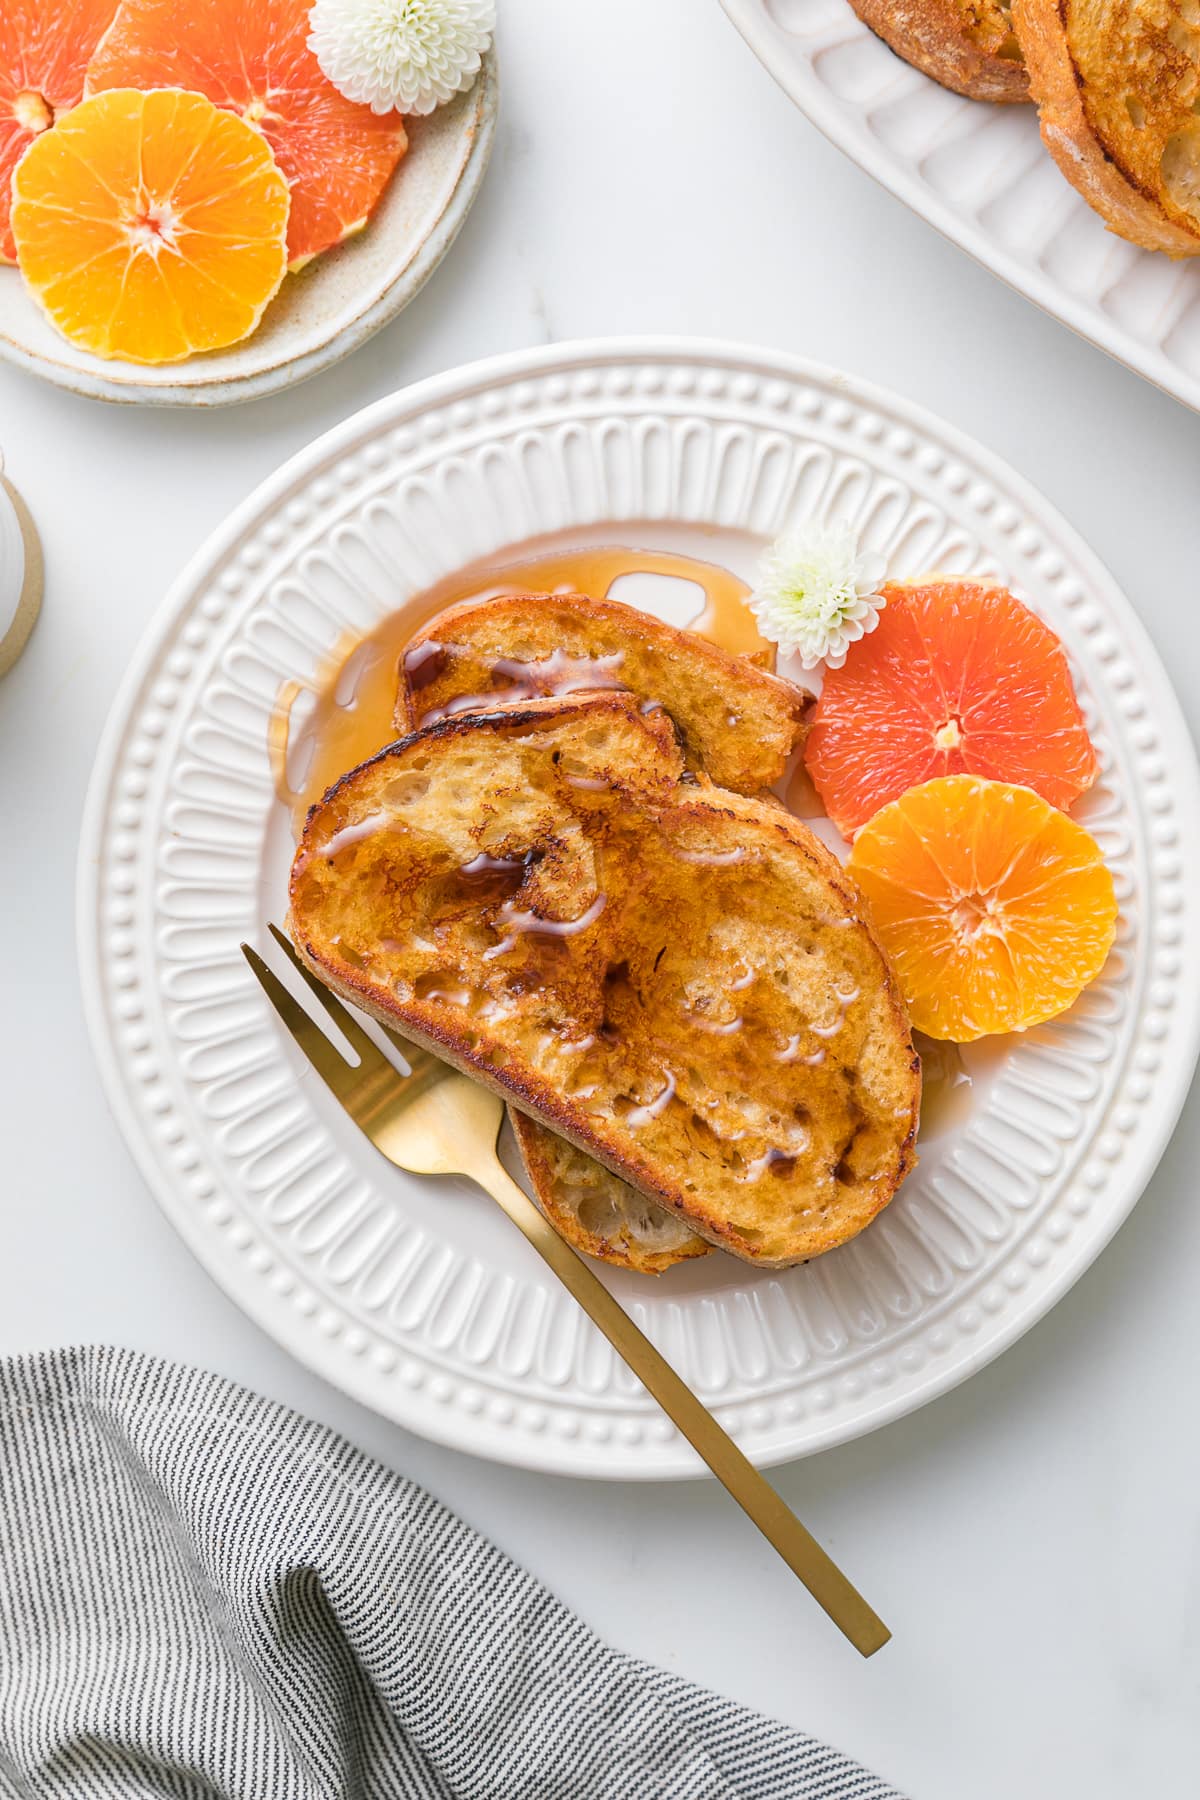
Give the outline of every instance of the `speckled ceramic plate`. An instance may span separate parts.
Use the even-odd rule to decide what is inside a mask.
[[[1200,259],[1176,261],[1117,239],[1067,181],[1041,145],[1033,106],[987,104],[959,97],[902,61],[858,19],[847,0],[721,0],[724,9],[771,74],[819,129],[873,177],[975,258],[1066,325],[1189,406],[1200,410]]]
[[[73,392],[110,401],[158,405],[223,405],[279,392],[336,363],[396,316],[421,288],[453,242],[481,185],[494,139],[498,99],[494,52],[471,89],[428,117],[407,121],[410,146],[365,230],[285,279],[255,334],[228,349],[157,368],[100,359],[74,348],[53,329],[26,290],[17,270],[0,265],[0,357]]]
[[[885,1213],[853,1243],[791,1272],[756,1272],[722,1255],[683,1264],[657,1280],[608,1272],[622,1300],[759,1464],[792,1458],[865,1432],[946,1390],[991,1359],[1056,1302],[1130,1211],[1166,1142],[1193,1071],[1200,1018],[1200,937],[1183,929],[1185,898],[1200,882],[1197,762],[1168,680],[1134,613],[1086,546],[1026,482],[974,443],[902,399],[787,357],[697,342],[615,342],[549,348],[453,372],[379,402],[303,452],[240,507],[179,578],[133,664],[100,750],[80,847],[80,953],[87,1012],[111,1102],[156,1196],[212,1275],[263,1327],[325,1377],[405,1426],[457,1447],[548,1470],[602,1477],[691,1476],[696,1459],[496,1208],[465,1185],[397,1173],[358,1135],[282,1033],[237,950],[283,912],[291,831],[272,784],[267,728],[282,687],[312,685],[323,651],[469,561],[561,545],[623,542],[691,553],[750,575],[763,542],[796,513],[820,508],[854,516],[898,576],[936,568],[1004,578],[1065,638],[1102,771],[1081,812],[1113,867],[1122,909],[1118,941],[1103,976],[1064,1019],[976,1055],[971,1103],[956,1122],[922,1141],[920,1166]]]

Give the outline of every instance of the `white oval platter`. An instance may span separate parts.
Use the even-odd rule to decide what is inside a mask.
[[[272,785],[267,724],[284,683],[311,684],[324,651],[467,562],[559,544],[622,543],[685,551],[750,574],[764,539],[809,508],[853,515],[901,576],[935,568],[1004,577],[1066,640],[1103,773],[1081,812],[1112,864],[1122,908],[1118,942],[1103,977],[1065,1018],[980,1057],[969,1117],[922,1146],[921,1166],[880,1219],[854,1243],[792,1272],[757,1272],[721,1255],[682,1265],[657,1280],[607,1272],[622,1300],[760,1465],[798,1457],[890,1421],[977,1371],[1045,1312],[1086,1267],[1134,1205],[1171,1131],[1195,1064],[1200,1018],[1200,939],[1182,931],[1184,897],[1200,883],[1197,762],[1167,677],[1128,603],[1077,535],[1022,479],[970,440],[898,397],[783,355],[698,341],[618,340],[547,348],[474,365],[407,389],[357,415],[293,459],[239,508],[180,576],[135,659],[103,739],[84,821],[79,869],[79,943],[87,1015],[112,1105],[153,1192],[211,1274],[254,1319],[321,1375],[406,1427],[465,1450],[540,1469],[598,1477],[690,1477],[697,1461],[495,1207],[463,1183],[422,1181],[392,1170],[352,1128],[279,1028],[238,952],[282,914],[291,834]]]
[[[1067,182],[1041,145],[1033,106],[993,105],[956,96],[900,59],[858,19],[847,0],[720,0],[725,11],[770,73],[812,122],[863,169],[990,270],[1089,341],[1191,407],[1200,410],[1200,259],[1174,261],[1117,239]]]
[[[409,147],[365,229],[286,278],[255,333],[239,344],[180,363],[150,366],[94,357],[61,338],[28,293],[17,269],[0,265],[0,356],[29,372],[85,397],[136,404],[218,406],[278,393],[333,365],[388,323],[415,297],[453,242],[479,190],[495,136],[499,89],[493,51],[471,89],[425,118],[408,119]]]

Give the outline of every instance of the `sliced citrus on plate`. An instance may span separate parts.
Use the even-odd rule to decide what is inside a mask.
[[[866,899],[876,928],[894,966],[915,1028],[935,1038],[966,1042],[987,1034],[1025,1030],[1063,1012],[1101,971],[1113,941],[1118,916],[1113,881],[1094,838],[1077,823],[1028,788],[962,774],[929,780],[880,810],[858,834],[848,864]]]
[[[308,46],[310,0],[140,0],[123,0],[88,70],[88,94],[116,87],[180,87],[201,93],[217,105],[246,119],[263,133],[291,187],[292,206],[288,241],[289,263],[295,267],[363,226],[408,145],[403,119],[395,112],[377,116],[369,107],[346,99],[328,80]]]
[[[63,336],[94,354],[145,363],[174,361],[236,342],[253,330],[286,271],[287,186],[262,135],[200,95],[165,88],[147,93],[122,88],[85,101],[29,147],[14,173],[12,222],[19,264],[30,289]]]
[[[15,262],[16,252],[9,225],[10,186],[13,169],[32,141],[82,98],[87,64],[115,12],[117,0],[2,0],[0,7],[0,261]]]
[[[828,813],[848,839],[879,809],[917,784],[939,776],[966,772],[1030,787],[1056,807],[1066,809],[1094,780],[1097,766],[1061,642],[1048,626],[1004,588],[947,579],[885,586],[886,605],[873,632],[850,646],[843,668],[827,671],[806,748],[806,763]]]

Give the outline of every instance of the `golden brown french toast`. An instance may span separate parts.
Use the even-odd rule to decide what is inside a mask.
[[[1013,17],[1039,110],[1042,139],[1064,174],[1116,234],[1140,246],[1178,257],[1200,253],[1200,12],[1175,0],[1013,0]]]
[[[673,719],[690,766],[705,771],[718,785],[753,794],[779,781],[802,738],[810,695],[696,635],[616,601],[573,594],[520,593],[449,608],[429,622],[411,642],[402,663],[396,722],[401,732],[455,714],[562,693],[604,690],[631,692],[649,705],[660,704]]]
[[[559,1233],[578,1250],[610,1264],[646,1274],[659,1274],[679,1262],[711,1254],[712,1245],[695,1233],[678,1214],[662,1207],[558,1134],[510,1104],[509,1115],[514,1135],[539,1205]]]
[[[1030,99],[1028,77],[1014,30],[1008,0],[850,0],[855,12],[896,54],[944,86],[965,96],[995,103],[1021,103]]]
[[[425,718],[515,702],[552,689],[622,688],[667,709],[684,739],[693,765],[709,775],[714,757],[726,787],[756,793],[766,779],[777,781],[804,732],[810,696],[696,636],[618,602],[571,594],[518,593],[449,609],[427,624],[403,658],[396,723],[404,731]],[[510,1108],[510,1119],[537,1200],[559,1230],[575,1247],[608,1262],[644,1273],[661,1273],[676,1262],[707,1253],[712,1246],[564,1140]]]
[[[691,779],[668,719],[631,696],[599,691],[444,718],[388,748],[341,780],[310,814],[291,875],[291,931],[300,954],[333,989],[493,1087],[712,1242],[754,1263],[782,1266],[805,1260],[853,1237],[889,1201],[913,1161],[921,1076],[897,988],[852,882],[809,830],[780,808]]]

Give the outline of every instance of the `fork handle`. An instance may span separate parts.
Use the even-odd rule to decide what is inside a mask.
[[[530,1242],[715,1475],[852,1644],[865,1658],[883,1646],[892,1635],[867,1602],[576,1252],[559,1235],[497,1160],[470,1171]]]

